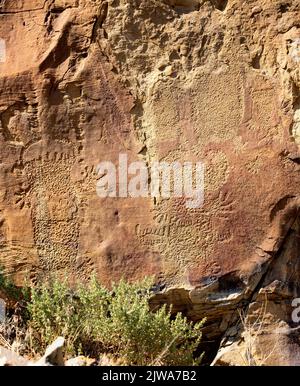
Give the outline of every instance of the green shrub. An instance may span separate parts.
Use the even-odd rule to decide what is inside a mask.
[[[28,305],[29,319],[29,326],[33,333],[33,345],[36,352],[43,353],[47,346],[53,342],[59,336],[63,336],[66,340],[66,348],[68,353],[72,355],[77,354],[78,345],[78,341],[82,328],[80,322],[80,307],[79,302],[75,299],[73,294],[66,283],[54,280],[45,284],[32,288],[31,299]]]
[[[87,286],[81,285],[71,292],[66,283],[55,281],[33,289],[31,301],[28,307],[30,315],[30,326],[33,330],[36,338],[36,346],[42,350],[58,336],[64,336],[67,341],[67,349],[70,354],[75,354],[82,348],[85,354],[93,353],[99,355],[103,353],[110,353],[125,364],[134,365],[190,365],[199,363],[199,359],[194,359],[193,355],[200,342],[202,323],[193,324],[188,322],[179,312],[173,319],[170,311],[164,306],[154,312],[150,310],[149,306],[151,281],[147,279],[139,283],[129,284],[122,280],[109,291],[101,285],[93,278]]]
[[[4,275],[3,271],[4,271],[2,267],[0,267],[0,291],[12,301],[28,300],[29,292],[27,286],[26,288],[22,288],[18,287],[14,284],[12,279]]]

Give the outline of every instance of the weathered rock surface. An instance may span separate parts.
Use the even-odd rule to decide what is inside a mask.
[[[33,365],[40,366],[64,366],[65,363],[64,358],[63,350],[65,341],[63,337],[58,337],[49,347],[48,346],[44,355],[39,361],[35,362],[35,364]]]
[[[0,346],[0,366],[37,366],[41,367],[58,366],[76,366],[80,367],[85,366],[91,366],[98,365],[97,360],[89,358],[82,356],[74,358],[65,359],[64,354],[64,348],[65,340],[63,337],[59,337],[49,346],[48,346],[43,357],[38,360],[33,359],[29,360],[19,355],[14,351],[10,349]],[[104,355],[103,357],[105,365],[111,365],[108,359]]]
[[[227,350],[226,358],[220,354],[215,362],[237,364],[244,360],[234,353],[234,345],[241,347],[244,338],[237,309],[245,311],[246,325],[263,309],[268,326],[260,329],[256,344],[265,347],[280,335],[279,342],[268,360],[290,362],[298,356],[297,330],[291,319],[291,300],[300,296],[298,272],[298,238],[300,134],[300,61],[299,0],[198,0],[29,0],[17,2],[0,0],[0,91],[0,264],[20,283],[28,273],[33,281],[54,272],[85,280],[94,270],[105,284],[124,276],[131,280],[155,273],[162,292],[153,302],[171,301],[193,319],[208,316],[207,335],[217,341],[222,339],[222,350]],[[103,160],[117,162],[120,153],[127,153],[130,160],[143,160],[150,165],[153,160],[176,161],[203,161],[206,166],[204,207],[188,210],[183,199],[157,200],[150,198],[99,198],[96,194],[96,165]]]
[[[20,356],[16,353],[12,351],[7,349],[4,347],[0,346],[0,367],[3,366],[27,366],[29,363],[26,359]]]

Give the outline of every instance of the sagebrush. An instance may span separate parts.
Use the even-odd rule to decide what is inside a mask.
[[[92,355],[110,354],[121,360],[123,364],[134,365],[192,365],[199,364],[200,358],[194,358],[195,352],[200,343],[202,322],[194,324],[190,322],[180,313],[173,317],[170,310],[165,306],[153,311],[150,310],[149,301],[152,295],[151,290],[151,279],[146,279],[141,282],[129,284],[122,280],[109,290],[101,285],[94,277],[87,285],[79,285],[71,290],[67,284],[58,280],[53,280],[45,284],[37,286],[32,289],[31,300],[28,304],[29,318],[29,327],[32,332],[34,350],[41,353],[57,336],[65,336],[67,343],[67,352],[71,355],[81,354]]]

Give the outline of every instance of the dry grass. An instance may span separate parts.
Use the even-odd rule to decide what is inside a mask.
[[[267,325],[267,308],[268,302],[266,297],[265,300],[257,316],[254,321],[249,319],[246,314],[242,311],[238,310],[243,329],[243,334],[245,349],[239,353],[245,366],[263,366],[267,365],[269,360],[277,349],[278,347],[278,341],[275,342],[271,350],[267,353],[262,349],[260,348],[259,337],[263,334],[265,326]]]

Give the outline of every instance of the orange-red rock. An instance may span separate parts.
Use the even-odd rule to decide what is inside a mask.
[[[299,1],[267,0],[190,1],[176,0],[59,0],[49,1],[40,0],[0,1],[0,138],[0,264],[20,282],[27,274],[34,280],[52,273],[66,274],[84,281],[93,271],[106,284],[123,276],[131,281],[153,273],[160,284],[166,286],[165,298],[179,290],[178,302],[184,307],[188,298],[190,313],[196,319],[206,313],[212,314],[217,334],[231,325],[230,319],[240,301],[250,301],[259,284],[268,285],[261,280],[282,247],[298,215],[299,205],[300,83],[299,66],[300,60]],[[155,161],[203,161],[206,166],[204,207],[189,211],[182,199],[156,200],[149,198],[99,198],[96,193],[96,165],[103,160],[117,162],[119,154],[126,152],[131,160]],[[202,303],[209,304],[205,292],[221,300],[220,315],[216,318],[216,309],[212,303],[207,311]],[[222,316],[222,305],[233,290],[234,297],[229,303],[230,313]],[[290,279],[289,299],[298,294],[296,279]],[[290,324],[290,315],[285,315],[285,322]]]

